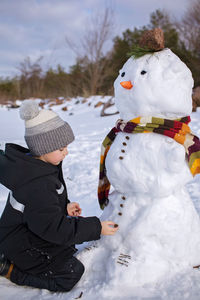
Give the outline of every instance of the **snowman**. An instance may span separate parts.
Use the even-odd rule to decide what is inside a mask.
[[[191,73],[187,67],[172,51],[161,46],[158,50],[147,53],[138,58],[131,56],[124,65],[114,83],[115,97],[115,104],[120,114],[120,119],[113,130],[109,133],[104,142],[102,158],[104,165],[103,176],[100,181],[100,204],[104,208],[101,220],[113,220],[120,228],[114,236],[105,236],[78,255],[85,265],[86,271],[81,284],[91,288],[98,283],[104,286],[115,286],[132,287],[161,282],[165,278],[171,278],[176,274],[200,264],[200,220],[185,186],[187,182],[191,181],[199,167],[189,165],[186,159],[194,143],[195,138],[190,131],[188,124],[192,108],[192,93],[193,81]],[[164,33],[157,29],[147,34],[146,38],[147,46],[149,40],[155,39]]]

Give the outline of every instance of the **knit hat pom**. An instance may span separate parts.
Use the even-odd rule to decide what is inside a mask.
[[[38,115],[39,113],[39,106],[37,102],[33,100],[24,100],[20,108],[19,115],[20,113],[20,118],[23,120],[27,120],[25,121],[32,119]]]

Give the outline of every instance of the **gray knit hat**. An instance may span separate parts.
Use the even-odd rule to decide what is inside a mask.
[[[69,124],[63,120],[53,111],[44,109],[40,110],[38,103],[34,100],[24,100],[20,108],[20,115],[21,119],[25,120],[25,140],[29,149],[32,154],[36,156],[40,156],[44,154],[52,152],[66,146],[71,143],[74,139],[74,135],[72,130]]]

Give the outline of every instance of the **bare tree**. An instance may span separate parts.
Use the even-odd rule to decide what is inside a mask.
[[[190,5],[188,9],[178,27],[181,35],[181,37],[185,44],[188,50],[195,51],[196,53],[200,53],[200,0],[194,0],[190,2]]]
[[[44,57],[39,57],[36,61],[32,63],[29,57],[26,57],[23,62],[21,62],[18,68],[20,72],[20,84],[21,96],[24,97],[31,97],[38,96],[40,93],[42,89],[43,85],[43,81],[41,80],[42,72],[41,61]]]
[[[87,70],[83,79],[88,89],[89,94],[94,95],[96,94],[98,89],[107,75],[108,66],[107,65],[108,60],[105,57],[105,48],[106,44],[111,38],[113,32],[114,26],[113,18],[114,14],[111,7],[105,9],[103,13],[95,14],[87,24],[84,30],[83,38],[81,40],[80,44],[77,43],[66,38],[67,45],[73,50],[77,57],[77,61],[82,61],[83,65],[85,65]],[[109,53],[107,50],[106,56],[109,57]]]

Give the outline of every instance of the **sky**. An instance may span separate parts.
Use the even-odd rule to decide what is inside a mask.
[[[32,63],[43,56],[42,65],[45,70],[51,67],[55,68],[59,63],[67,71],[76,61],[76,55],[66,42],[66,37],[75,44],[79,45],[87,29],[87,24],[92,16],[104,11],[105,7],[112,7],[114,12],[113,23],[114,24],[113,37],[119,35],[128,28],[141,27],[149,23],[151,13],[158,9],[167,11],[172,18],[180,19],[187,10],[187,9],[192,0],[108,0],[11,0],[0,0],[0,72],[1,77],[12,77],[18,74],[20,64],[25,58],[29,57]],[[109,48],[112,44],[112,38],[107,46]]]

